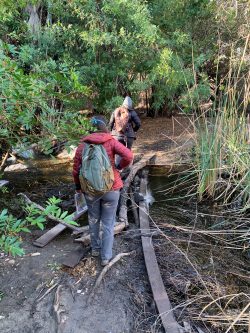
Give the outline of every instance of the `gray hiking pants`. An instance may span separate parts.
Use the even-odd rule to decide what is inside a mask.
[[[135,139],[134,137],[126,137],[124,140],[124,137],[118,137],[117,140],[129,149],[131,150],[133,143]]]
[[[101,196],[94,197],[90,195],[85,194],[85,197],[88,209],[88,217],[90,233],[92,250],[101,250],[101,260],[110,260],[112,257],[112,252],[114,236],[114,227],[115,221],[118,202],[120,194],[120,190],[116,191],[112,191],[108,192]],[[103,230],[102,238],[100,238],[100,220],[102,223],[102,232]]]
[[[131,151],[132,147],[134,141],[134,138],[132,137],[128,137],[124,139],[124,137],[117,137],[117,140],[129,149],[130,149]],[[120,162],[121,158],[119,155],[115,155],[115,165],[118,166]]]

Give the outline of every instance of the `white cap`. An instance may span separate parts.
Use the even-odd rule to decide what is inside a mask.
[[[126,107],[126,108],[131,110],[132,108],[133,110],[133,104],[132,99],[128,96],[126,96],[123,102],[122,106]]]

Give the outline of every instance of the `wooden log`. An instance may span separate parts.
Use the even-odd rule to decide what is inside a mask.
[[[127,201],[129,197],[128,191],[131,184],[135,176],[138,171],[154,161],[156,155],[154,154],[149,154],[144,156],[141,160],[133,165],[132,166],[130,170],[129,174],[125,180],[123,188],[121,192],[121,196],[120,201],[118,218],[119,222],[124,222],[127,228],[128,227],[127,208]]]
[[[138,210],[138,206],[135,201],[134,199],[134,195],[131,189],[129,195],[130,197],[132,210],[135,223],[135,224],[138,228],[140,224]]]
[[[155,253],[152,243],[152,239],[143,235],[143,234],[148,232],[150,229],[148,211],[147,205],[145,201],[141,201],[139,205],[140,209],[139,212],[140,222],[140,226],[142,234],[141,238],[142,242],[144,257],[149,279],[154,299],[158,309],[159,315],[161,319],[164,329],[166,333],[181,333],[180,326],[175,319],[173,313],[171,305],[163,283],[160,272]],[[144,177],[141,182],[140,192],[145,195],[147,186],[147,181]]]
[[[33,246],[34,245],[37,247],[43,248],[45,246],[51,241],[58,235],[67,228],[65,225],[58,223],[60,224],[58,224],[49,230],[40,237],[33,242]]]
[[[115,236],[117,234],[118,234],[125,229],[126,226],[124,222],[119,223],[115,224],[114,231]],[[76,242],[80,242],[84,244],[85,245],[89,245],[90,243],[90,235],[88,234],[74,240]],[[101,234],[102,236],[102,231]]]

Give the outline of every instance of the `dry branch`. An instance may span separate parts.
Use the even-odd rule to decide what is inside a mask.
[[[131,255],[135,253],[135,251],[130,251],[132,252],[125,253],[121,253],[117,255],[104,267],[96,281],[96,282],[88,298],[88,302],[93,296],[95,291],[99,286],[102,280],[109,269],[117,262],[122,258],[126,256],[127,256]]]
[[[1,173],[4,169],[9,155],[9,151],[8,150],[4,157],[1,163],[0,167],[0,171]]]
[[[57,322],[58,326],[60,324],[61,320],[61,315],[60,317],[61,312],[65,312],[64,311],[60,309],[60,291],[62,287],[62,285],[59,285],[57,289],[55,294],[54,305],[53,307],[56,314]]]
[[[77,227],[73,225],[66,223],[65,221],[50,214],[46,214],[47,217],[52,220],[58,223],[62,224],[67,227],[75,231],[81,231],[82,233],[82,228]],[[31,205],[33,205],[38,209],[44,212],[45,210],[45,208],[38,204],[30,200],[25,194],[21,193],[18,194],[18,195],[24,198],[27,203]],[[76,220],[80,215],[79,214],[72,217],[72,221]]]
[[[41,297],[37,299],[37,302],[39,302],[51,292],[58,284],[59,283],[56,283],[50,287]]]

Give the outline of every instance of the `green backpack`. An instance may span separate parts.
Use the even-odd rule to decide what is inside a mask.
[[[114,174],[112,166],[110,160],[106,151],[102,144],[85,144],[82,155],[82,165],[80,169],[79,176],[82,191],[87,194],[90,194],[94,196],[101,195],[111,190],[114,182]]]

